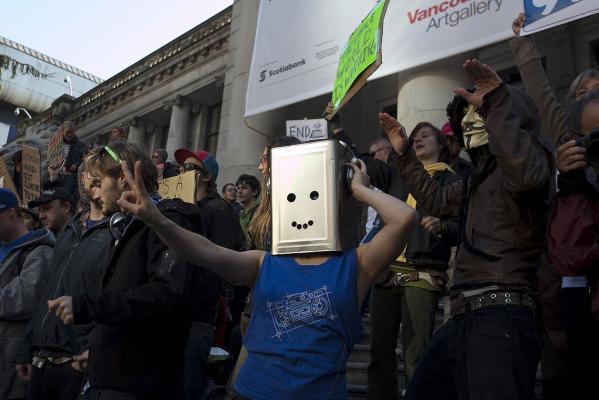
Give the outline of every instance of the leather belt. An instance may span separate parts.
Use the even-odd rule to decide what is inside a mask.
[[[501,305],[523,306],[535,309],[535,302],[533,298],[525,293],[517,292],[505,292],[491,292],[464,299],[457,299],[451,302],[451,316],[454,316],[462,314],[492,306]]]
[[[37,368],[41,369],[46,362],[48,362],[54,365],[62,365],[73,360],[73,358],[71,357],[46,357],[34,356],[33,358],[32,365],[36,366]]]

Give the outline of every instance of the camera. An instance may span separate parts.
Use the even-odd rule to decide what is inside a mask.
[[[585,158],[588,165],[599,169],[599,127],[592,129],[590,134],[584,137],[580,138],[576,140],[576,146],[583,147],[585,148]]]

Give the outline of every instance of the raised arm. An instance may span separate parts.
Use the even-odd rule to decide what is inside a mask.
[[[408,138],[404,128],[396,119],[385,113],[380,113],[379,118],[381,127],[386,133],[396,153],[390,156],[389,163],[395,169],[418,203],[427,214],[442,217],[457,217],[461,212],[464,195],[464,182],[460,180],[446,186],[442,186],[426,172],[422,164],[416,157],[413,150],[408,145]]]
[[[538,138],[532,137],[537,132],[530,132],[539,123],[535,121],[536,111],[524,95],[518,91],[507,87],[491,67],[474,59],[464,62],[464,68],[473,78],[477,88],[475,92],[471,93],[461,88],[455,89],[456,93],[478,109],[480,114],[485,116],[485,123],[489,136],[489,151],[495,156],[498,168],[506,178],[505,183],[507,189],[514,195],[519,195],[538,190],[544,187],[551,172],[552,154],[540,144]]]
[[[368,291],[371,284],[386,267],[401,254],[417,222],[416,213],[413,209],[400,200],[382,192],[378,192],[369,188],[368,179],[365,173],[365,164],[359,160],[360,166],[354,165],[354,177],[352,181],[352,189],[355,199],[375,209],[384,223],[383,227],[374,237],[371,241],[358,247],[357,254],[359,265],[358,292],[361,303]]]
[[[521,37],[520,31],[525,22],[525,18],[524,14],[520,14],[513,22],[512,28],[516,37],[510,41],[510,46],[512,50],[515,62],[517,66],[526,89],[539,111],[543,124],[543,129],[550,137],[551,142],[555,144],[556,146],[563,142],[567,134],[566,121],[564,110],[556,95],[552,89],[541,59],[534,41],[531,36]]]
[[[118,203],[122,210],[134,214],[151,227],[161,240],[179,256],[196,265],[201,265],[226,279],[236,283],[253,286],[258,274],[263,252],[257,251],[238,252],[218,246],[202,236],[184,229],[162,215],[146,191],[141,175],[141,167],[138,161],[135,166],[135,176],[132,175],[126,163],[122,164],[123,171],[131,190],[124,192]]]

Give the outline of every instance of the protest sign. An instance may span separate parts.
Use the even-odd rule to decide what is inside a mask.
[[[328,138],[327,129],[327,121],[324,119],[306,119],[302,120],[290,120],[286,121],[286,132],[287,136],[292,136],[298,138],[301,142],[306,142],[324,139]]]
[[[190,171],[180,175],[165,179],[159,182],[159,188],[158,192],[163,199],[170,199],[179,198],[185,202],[195,204],[196,176],[196,172]]]
[[[599,2],[596,0],[523,0],[526,18],[526,22],[522,30],[522,35],[538,32],[547,29],[599,12]]]
[[[382,45],[383,21],[389,0],[380,0],[376,5],[353,32],[341,52],[332,94],[333,111],[329,118],[345,105],[354,94],[365,84],[368,77],[373,74],[382,63],[382,55],[381,51]]]
[[[40,151],[34,147],[24,146],[22,148],[22,194],[23,204],[26,204],[30,201],[39,197],[41,190],[41,158]]]
[[[3,157],[0,157],[0,187],[3,188],[8,189],[15,193],[20,203],[20,196],[17,192],[13,181],[10,173],[4,161]]]

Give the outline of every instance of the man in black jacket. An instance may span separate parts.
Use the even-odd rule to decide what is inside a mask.
[[[88,295],[94,297],[99,293],[101,280],[104,269],[110,259],[114,240],[109,230],[109,220],[112,210],[104,216],[100,199],[99,183],[103,177],[90,175],[85,169],[83,181],[86,194],[90,200],[90,210],[79,213],[66,226],[57,240],[50,270],[51,274],[40,303],[26,329],[17,360],[19,371],[32,371],[28,388],[28,400],[52,400],[77,399],[82,386],[83,370],[86,364],[93,323],[73,327],[64,325],[61,320],[48,311],[47,301],[63,295]]]
[[[48,166],[49,179],[44,185],[45,189],[56,187],[61,187],[68,191],[76,200],[78,199],[77,182],[77,170],[82,161],[87,148],[85,144],[79,140],[75,133],[74,127],[72,123],[67,121],[60,126],[56,134],[62,135],[61,139],[63,143],[59,154],[54,157],[54,163]]]
[[[223,284],[228,288],[227,292],[232,293],[234,298],[229,302],[229,306],[233,308],[230,312],[233,319],[233,325],[238,322],[248,289],[241,287],[234,287],[228,282],[224,282],[216,275],[202,268],[194,268],[193,273],[194,290],[192,292],[191,305],[193,320],[188,339],[186,351],[185,370],[185,400],[194,400],[204,398],[207,382],[207,362],[212,342],[218,300]],[[234,211],[229,203],[219,196],[216,187],[216,183],[219,167],[213,155],[203,150],[194,153],[186,149],[180,149],[175,152],[175,158],[181,167],[181,172],[196,171],[197,177],[195,200],[201,213],[204,236],[216,244],[234,250],[242,250],[245,240],[239,221],[238,214]]]
[[[59,315],[66,325],[79,325],[95,321],[96,325],[89,352],[89,399],[181,399],[183,394],[183,376],[184,354],[191,320],[188,308],[192,268],[188,263],[180,261],[142,221],[132,218],[118,235],[115,223],[112,230],[119,237],[103,276],[100,295],[96,296],[84,295],[64,296],[48,303],[50,311]],[[129,187],[121,171],[121,160],[132,166],[139,162],[145,185],[153,192],[157,189],[156,169],[144,151],[132,143],[116,143],[87,159],[88,169],[104,176],[100,183],[102,208],[105,214],[119,209],[116,202]],[[157,206],[168,218],[188,229],[201,233],[201,217],[197,207],[178,200],[164,200]]]

